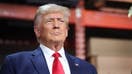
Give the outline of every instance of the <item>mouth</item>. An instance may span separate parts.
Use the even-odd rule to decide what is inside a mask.
[[[63,33],[59,32],[51,32],[52,35],[57,36],[61,35]]]

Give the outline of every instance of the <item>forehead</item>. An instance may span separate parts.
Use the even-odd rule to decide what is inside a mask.
[[[54,12],[56,13],[49,13],[45,15],[43,15],[44,20],[45,19],[56,18],[64,18],[64,15],[63,14],[59,12]]]

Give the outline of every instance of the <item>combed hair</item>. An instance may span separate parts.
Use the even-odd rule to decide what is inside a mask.
[[[69,22],[70,10],[69,8],[62,6],[54,4],[45,4],[47,5],[43,5],[39,7],[36,13],[34,20],[34,25],[36,25],[40,24],[41,20],[42,22],[42,17],[41,19],[42,15],[50,14],[49,13],[59,12],[63,14],[64,14],[64,19],[65,17],[67,24]]]

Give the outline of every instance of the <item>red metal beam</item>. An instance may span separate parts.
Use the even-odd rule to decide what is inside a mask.
[[[26,20],[33,20],[35,12],[36,12],[37,7],[29,6],[22,5],[8,4],[2,4],[1,2],[0,7],[0,17],[9,18],[23,19]]]
[[[83,18],[84,16],[83,20],[84,21],[82,21],[84,26],[93,27],[109,28],[120,29],[125,29],[132,30],[132,18],[128,18],[127,15],[128,14],[124,14],[110,13],[95,11],[88,11],[84,10],[83,13]]]
[[[107,28],[121,29],[132,30],[132,18],[128,18],[126,14],[109,13],[104,12],[94,11],[82,10],[82,14],[83,12],[82,16],[83,16],[81,20],[83,25],[85,26],[92,27]],[[36,12],[37,7],[30,6],[20,5],[16,5],[4,4],[0,4],[0,17],[5,18],[11,18],[20,19],[29,20],[33,20],[35,12]],[[71,9],[71,12],[70,23],[75,23],[75,13],[74,9]]]

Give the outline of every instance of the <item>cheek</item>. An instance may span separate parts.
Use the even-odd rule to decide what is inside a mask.
[[[47,29],[49,28],[43,25],[40,26],[40,30],[43,34],[44,33],[48,32],[49,29]]]
[[[50,28],[44,27],[42,28],[41,29],[41,35],[44,37],[50,37],[50,34],[52,31]]]

